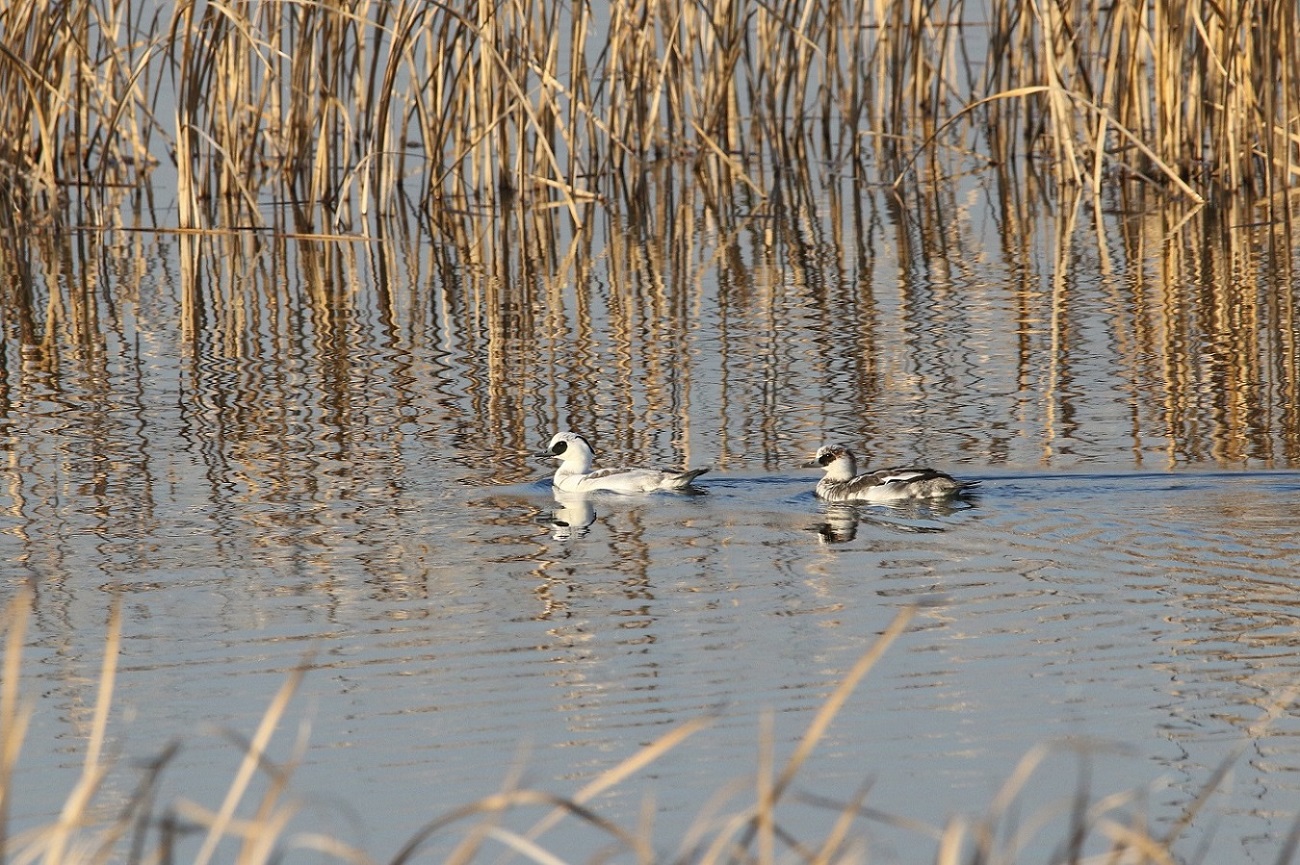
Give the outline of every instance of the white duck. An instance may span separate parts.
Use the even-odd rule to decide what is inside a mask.
[[[816,495],[826,501],[847,503],[862,502],[894,502],[919,499],[938,499],[958,496],[979,486],[979,481],[961,481],[934,469],[919,467],[896,467],[858,475],[856,461],[851,451],[839,444],[820,447],[813,462],[805,464],[806,468],[819,467],[825,470],[825,475],[816,486]]]
[[[558,433],[551,439],[546,451],[539,457],[559,459],[560,463],[553,477],[553,489],[564,492],[611,491],[621,493],[640,493],[664,490],[687,490],[695,478],[709,470],[708,468],[680,471],[633,467],[593,469],[593,450],[589,442],[581,435],[568,431]]]

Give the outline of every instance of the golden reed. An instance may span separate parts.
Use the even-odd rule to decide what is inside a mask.
[[[1064,801],[1027,808],[1025,786],[1051,753],[1075,750],[1086,765],[1089,745],[1042,745],[1032,748],[1013,770],[981,817],[954,816],[938,826],[894,815],[885,808],[866,805],[870,783],[847,802],[794,793],[792,785],[847,700],[893,643],[904,635],[919,609],[903,608],[817,709],[792,754],[778,764],[767,718],[753,778],[723,786],[673,854],[656,853],[647,825],[628,829],[601,816],[595,800],[683,743],[710,723],[705,717],[676,726],[567,797],[515,786],[430,819],[384,860],[322,832],[291,830],[290,823],[301,807],[288,789],[306,744],[300,739],[287,761],[273,761],[266,751],[311,661],[291,669],[249,739],[231,734],[246,750],[220,805],[215,810],[185,799],[161,805],[158,781],[179,746],[175,742],[139,773],[137,788],[127,794],[104,783],[114,765],[104,755],[121,629],[120,602],[111,606],[92,726],[86,741],[83,769],[58,816],[48,824],[11,835],[6,816],[16,793],[14,769],[33,707],[20,693],[23,638],[33,596],[20,591],[0,613],[4,651],[0,689],[0,859],[61,865],[227,861],[245,865],[266,865],[304,851],[324,861],[368,865],[429,861],[428,846],[433,839],[455,836],[455,848],[441,861],[462,865],[478,861],[508,861],[502,849],[518,854],[519,860],[561,865],[567,862],[546,846],[546,834],[562,821],[578,821],[609,841],[607,851],[624,861],[710,865],[763,865],[794,861],[818,865],[848,865],[868,861],[864,823],[911,832],[937,865],[971,862],[1005,865],[1021,861],[1035,834],[1056,829],[1067,831],[1054,862],[1177,862],[1172,847],[1248,746],[1246,741],[1218,766],[1180,821],[1157,836],[1136,793],[1117,793],[1095,800],[1086,788],[1088,772],[1081,769],[1079,795]],[[796,798],[836,815],[825,835],[799,837],[797,819],[785,825],[782,803]],[[1252,738],[1262,736],[1296,698],[1295,687],[1279,697],[1249,732]],[[535,812],[540,805],[546,813],[525,830],[511,828],[500,819],[509,812]]]
[[[848,0],[774,4],[750,0],[615,0],[609,3],[503,0],[495,3],[182,1],[173,6],[138,0],[12,0],[0,9],[0,194],[5,223],[110,221],[110,190],[143,189],[162,166],[174,166],[179,228],[244,227],[289,215],[298,229],[339,227],[411,206],[430,216],[515,204],[557,210],[579,224],[589,204],[627,194],[646,170],[667,159],[692,164],[704,184],[732,183],[766,196],[775,172],[848,164],[878,182],[907,178],[921,159],[975,155],[996,165],[1045,158],[1060,185],[1145,181],[1198,201],[1231,191],[1270,197],[1294,183],[1300,168],[1300,54],[1296,3],[1285,0],[1120,0],[1107,4],[992,0],[985,9],[956,0],[933,4]]]

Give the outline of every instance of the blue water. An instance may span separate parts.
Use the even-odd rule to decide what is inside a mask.
[[[171,240],[112,250],[89,302],[50,276],[38,312],[52,289],[68,312],[31,345],[6,321],[0,515],[5,600],[31,590],[22,686],[33,712],[10,807],[14,831],[52,821],[76,781],[88,740],[110,606],[120,599],[123,627],[107,754],[114,760],[96,813],[112,816],[168,742],[180,747],[162,773],[156,809],[219,808],[248,737],[292,668],[310,666],[271,745],[275,761],[297,760],[288,788],[302,808],[285,833],[330,833],[385,861],[431,819],[512,785],[569,797],[671,729],[707,717],[708,726],[589,804],[668,856],[715,833],[754,797],[763,767],[786,760],[836,685],[902,609],[918,607],[910,626],[851,697],[799,773],[778,815],[784,830],[814,848],[827,836],[839,806],[869,786],[853,836],[876,861],[929,861],[949,819],[992,820],[1006,831],[1046,822],[1023,839],[1023,860],[1040,861],[1065,841],[1075,796],[1117,798],[1108,816],[1167,834],[1225,760],[1232,772],[1174,844],[1183,857],[1205,844],[1209,861],[1272,861],[1296,811],[1297,725],[1280,700],[1297,679],[1294,510],[1300,497],[1292,371],[1275,306],[1230,345],[1252,344],[1253,355],[1231,355],[1191,287],[1160,298],[1130,270],[1102,276],[1084,247],[1066,286],[1014,278],[1044,264],[989,250],[964,262],[960,280],[914,271],[888,241],[866,259],[759,244],[755,235],[700,235],[691,246],[633,249],[611,240],[590,276],[447,271],[415,257],[380,282],[374,262],[395,249],[357,243],[304,267],[318,247],[205,239],[197,277],[183,275]],[[923,461],[983,484],[979,496],[950,506],[826,508],[811,495],[817,472],[797,467],[825,442],[847,442],[873,464]],[[586,433],[604,460],[711,466],[698,496],[604,497],[562,512],[533,453],[560,426]],[[540,839],[564,860],[584,859],[613,841],[572,815]],[[1045,756],[1004,810],[998,792],[1040,745]],[[429,838],[430,856],[446,855],[465,823]],[[521,833],[546,811],[528,805],[503,820]],[[1249,293],[1234,283],[1217,300]]]

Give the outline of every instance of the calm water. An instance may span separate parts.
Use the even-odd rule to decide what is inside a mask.
[[[124,631],[110,745],[118,763],[100,804],[110,814],[139,778],[139,765],[178,740],[159,801],[219,806],[247,737],[289,670],[309,655],[313,664],[272,747],[280,760],[308,741],[290,787],[304,804],[293,830],[330,832],[383,861],[429,819],[516,782],[567,796],[678,724],[708,716],[712,724],[594,803],[600,813],[629,830],[653,813],[656,850],[676,853],[693,827],[748,805],[766,741],[783,761],[839,680],[904,606],[923,605],[915,621],[859,688],[798,778],[782,826],[816,846],[835,817],[818,799],[846,801],[868,782],[867,807],[938,828],[957,814],[980,820],[1023,756],[1049,746],[1003,826],[1023,830],[1045,812],[1055,816],[1025,841],[1027,861],[1045,861],[1065,837],[1072,797],[1132,793],[1113,815],[1167,833],[1226,759],[1231,776],[1174,848],[1207,861],[1273,861],[1300,805],[1300,727],[1292,710],[1253,730],[1298,676],[1300,446],[1293,288],[1257,233],[1214,244],[1153,217],[1112,217],[1105,246],[1046,211],[1014,228],[972,189],[944,203],[950,222],[870,205],[717,224],[692,200],[579,242],[449,251],[423,239],[336,243],[124,234],[31,245],[35,280],[5,306],[0,537],[6,600],[27,584],[34,592],[23,669],[34,720],[19,765],[11,820],[18,830],[53,819],[77,777],[88,736],[109,606],[123,599]],[[797,468],[820,443],[847,442],[876,463],[924,461],[984,483],[979,497],[950,507],[827,509],[810,495],[817,473]],[[534,451],[560,426],[586,432],[606,460],[714,466],[700,495],[556,502]],[[857,828],[874,861],[931,861],[936,843],[925,831],[864,817]],[[609,839],[572,819],[542,837],[560,857],[583,859]],[[522,830],[545,812],[526,808],[505,823]],[[460,835],[448,829],[428,843],[443,856]]]

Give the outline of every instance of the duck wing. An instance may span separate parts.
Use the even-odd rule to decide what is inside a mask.
[[[659,490],[677,490],[686,489],[697,476],[708,470],[707,468],[688,471],[665,469],[634,467],[597,469],[584,477],[583,486],[590,489],[604,489],[627,492],[649,492]]]
[[[658,474],[657,470],[628,467],[620,467],[618,468],[604,468],[594,470],[585,476],[589,480],[594,480],[607,479],[624,476],[629,478],[642,475]]]
[[[911,497],[914,491],[923,488],[928,482],[955,483],[949,476],[936,470],[920,467],[905,466],[879,470],[862,474],[848,480],[834,484],[834,498],[842,500],[852,500],[856,499],[875,500]]]
[[[921,497],[941,497],[960,494],[974,489],[980,486],[980,481],[960,481],[946,473],[934,469],[917,467],[900,467],[872,473],[877,479],[877,487],[883,491],[895,491]]]
[[[879,470],[855,479],[854,481],[870,479],[870,485],[886,485],[903,486],[924,481],[940,479],[952,480],[951,476],[934,469],[921,467],[906,466]]]

